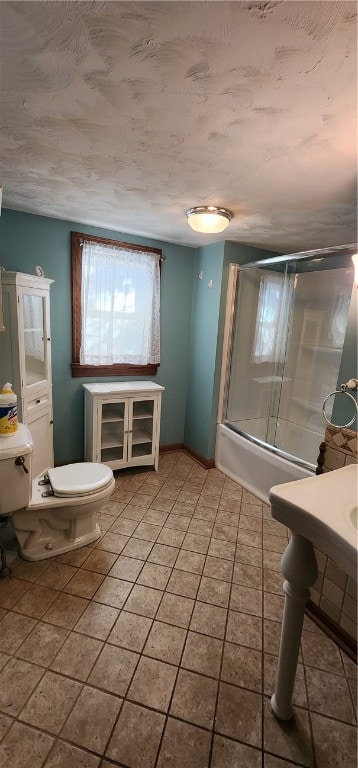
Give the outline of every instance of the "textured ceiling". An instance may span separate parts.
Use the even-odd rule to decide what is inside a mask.
[[[349,243],[356,239],[356,123],[357,105],[356,2],[273,0],[225,2],[1,2],[1,176],[4,187],[3,206],[9,208],[195,246],[223,239],[288,252]],[[188,207],[205,204],[227,207],[235,216],[223,235],[205,236],[190,231],[184,213]]]

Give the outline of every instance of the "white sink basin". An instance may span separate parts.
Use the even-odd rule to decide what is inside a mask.
[[[357,465],[350,465],[341,469],[330,471],[324,474],[271,487],[269,496],[273,518],[289,527],[293,532],[306,538],[341,566],[350,577],[357,581],[357,521],[358,469]]]

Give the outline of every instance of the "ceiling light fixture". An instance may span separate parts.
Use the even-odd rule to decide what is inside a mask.
[[[205,233],[218,233],[223,231],[229,224],[232,218],[232,213],[224,208],[219,208],[215,206],[204,206],[200,207],[194,207],[187,210],[186,214],[188,222],[192,229],[198,232]]]

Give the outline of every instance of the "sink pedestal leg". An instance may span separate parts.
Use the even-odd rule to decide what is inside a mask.
[[[278,665],[275,694],[271,697],[271,704],[274,714],[281,720],[288,720],[293,717],[292,698],[295,680],[305,607],[310,595],[309,588],[316,580],[318,573],[316,559],[312,543],[300,536],[293,535],[282,557],[281,564],[282,572],[285,578],[283,589],[285,593],[285,600]]]

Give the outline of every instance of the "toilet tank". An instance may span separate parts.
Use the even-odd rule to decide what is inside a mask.
[[[33,444],[30,432],[24,424],[19,423],[17,432],[11,436],[0,437],[0,515],[8,515],[27,506],[31,498],[32,478],[32,462]]]

